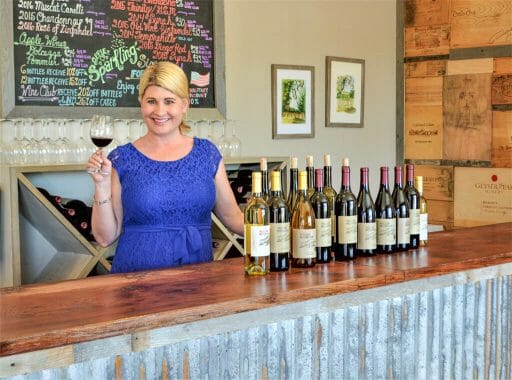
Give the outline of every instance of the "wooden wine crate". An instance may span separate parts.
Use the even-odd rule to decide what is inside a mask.
[[[443,133],[443,159],[448,160],[462,160],[491,161],[492,127],[491,82],[491,73],[479,74],[451,75],[444,76],[443,89],[443,104],[444,110]]]
[[[428,200],[432,200],[450,202],[454,199],[454,166],[432,165],[415,165],[415,176],[423,176],[424,197]]]
[[[407,78],[405,81],[405,101],[406,105],[430,105],[441,106],[443,103],[443,76],[438,76],[436,77],[429,77]]]
[[[455,187],[454,222],[455,226],[465,227],[506,222],[512,222],[512,169],[508,168],[483,168],[455,167]]]
[[[510,33],[512,14],[512,5],[510,0],[450,0],[450,6],[451,24],[450,48],[464,48],[494,46],[512,44],[512,33]]]
[[[447,62],[446,75],[476,74],[489,73],[489,74],[494,72],[494,62],[493,58],[483,58],[481,59],[472,59],[450,60]]]
[[[494,61],[494,67],[492,81],[492,91],[491,96],[493,105],[503,105],[512,104],[512,57],[505,57],[503,58],[496,58]]]
[[[405,24],[407,27],[414,26],[423,26],[430,25],[447,24],[449,21],[449,0],[405,0]]]
[[[443,153],[443,110],[442,105],[418,105],[406,104],[405,111],[404,155],[406,159],[433,159],[438,160],[442,159]]]
[[[426,60],[428,61],[409,62],[404,65],[405,78],[424,77],[434,77],[441,76],[445,75],[446,71],[447,64],[447,60]]]
[[[508,74],[512,74],[512,57],[498,57],[494,59],[494,67],[493,71],[494,75]]]
[[[450,27],[447,23],[442,25],[422,26],[405,28],[405,57],[416,57],[442,55],[446,55],[449,54],[450,44]]]
[[[493,110],[492,133],[492,167],[512,168],[512,110],[505,111]]]
[[[430,200],[427,199],[428,217],[428,223],[436,225],[443,225],[446,229],[450,229],[454,227],[454,201],[450,201]]]

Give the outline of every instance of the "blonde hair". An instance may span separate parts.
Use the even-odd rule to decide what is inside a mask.
[[[139,93],[138,98],[140,103],[147,88],[152,85],[161,87],[173,93],[184,100],[189,100],[189,92],[188,79],[184,71],[177,65],[171,62],[162,61],[153,63],[144,70],[139,82]],[[183,120],[180,126],[180,131],[184,133],[191,129]]]

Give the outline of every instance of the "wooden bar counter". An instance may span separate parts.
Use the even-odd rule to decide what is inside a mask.
[[[512,223],[434,233],[429,236],[428,246],[412,251],[319,265],[311,269],[295,269],[262,277],[248,277],[243,274],[243,258],[170,269],[119,275],[105,275],[79,280],[5,288],[0,291],[0,378],[31,373],[31,378],[181,378],[270,378],[415,377],[484,377],[511,378],[512,357]]]

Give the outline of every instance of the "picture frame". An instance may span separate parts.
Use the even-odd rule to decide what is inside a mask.
[[[365,77],[365,61],[361,59],[344,58],[328,56],[326,58],[326,90],[325,107],[326,127],[355,127],[362,128],[364,125],[364,99]]]
[[[314,137],[314,79],[315,68],[312,66],[304,66],[272,64],[271,70],[272,112],[272,139],[297,138],[310,138]]]

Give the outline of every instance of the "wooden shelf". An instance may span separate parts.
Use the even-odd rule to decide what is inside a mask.
[[[115,245],[105,248],[87,240],[40,192],[37,188],[42,186],[52,194],[58,194],[64,197],[89,201],[94,190],[92,182],[82,165],[58,165],[42,166],[32,165],[30,166],[9,166],[8,200],[3,200],[9,210],[3,213],[9,223],[8,241],[1,257],[8,267],[12,267],[12,280],[2,282],[0,286],[15,286],[23,284],[85,278],[99,265],[108,273],[112,267],[108,258],[114,255]],[[212,238],[220,244],[214,251],[214,260],[222,260],[233,249],[244,255],[244,250],[239,241],[242,237],[230,232],[212,212]],[[226,170],[233,173],[240,169],[254,168],[259,166],[259,157],[225,158]],[[266,157],[270,168],[286,169],[288,159],[284,157]]]

